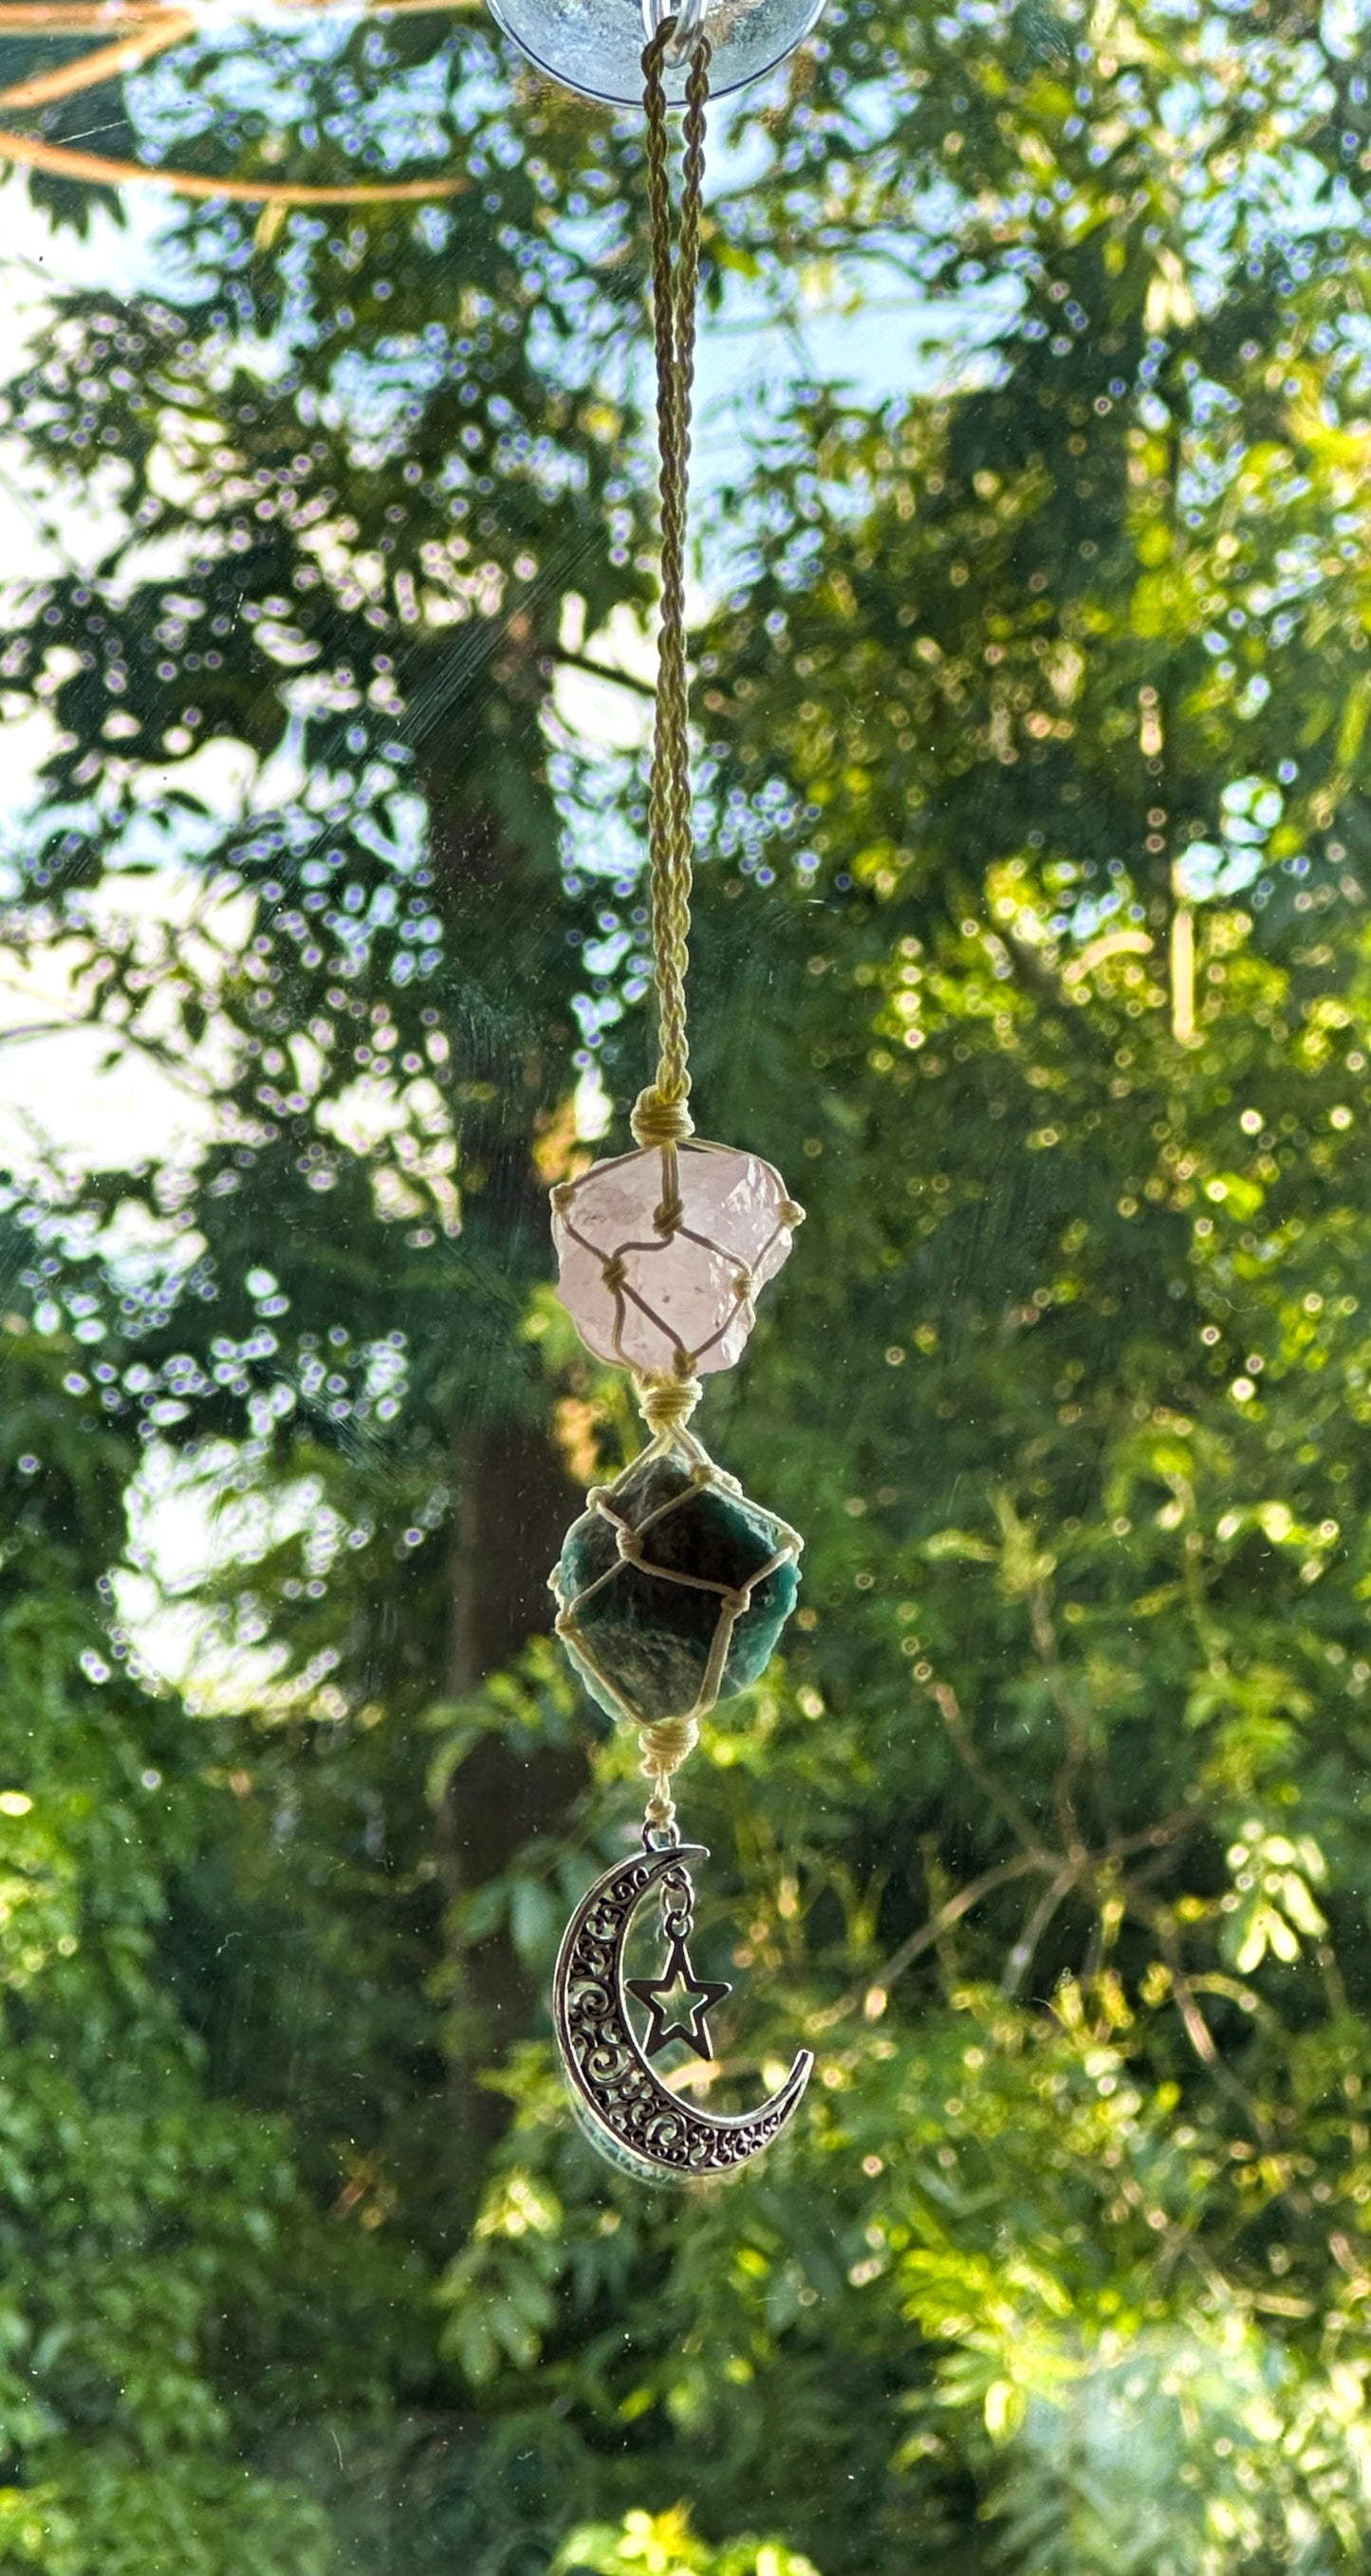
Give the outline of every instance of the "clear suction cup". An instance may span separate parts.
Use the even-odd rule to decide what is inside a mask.
[[[593,99],[618,105],[639,104],[643,91],[641,52],[659,20],[648,0],[489,0],[496,21],[535,67],[563,86]],[[665,66],[666,95],[675,103],[684,99],[691,35],[701,22],[712,46],[709,80],[711,96],[730,92],[761,78],[796,49],[817,23],[825,0],[702,0],[683,0],[677,34]]]

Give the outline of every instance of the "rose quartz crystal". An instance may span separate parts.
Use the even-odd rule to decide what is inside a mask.
[[[752,1326],[754,1294],[780,1269],[791,1248],[793,1229],[802,1216],[773,1166],[743,1151],[688,1142],[676,1148],[680,1215],[673,1226],[667,1205],[670,1157],[655,1147],[594,1165],[581,1180],[553,1191],[553,1234],[560,1261],[559,1295],[591,1352],[649,1377],[721,1370],[737,1362]]]

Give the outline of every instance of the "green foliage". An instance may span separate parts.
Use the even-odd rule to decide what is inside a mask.
[[[282,2130],[211,2097],[201,2042],[181,2018],[160,1969],[170,1890],[222,1801],[207,1790],[180,1711],[138,1686],[99,1598],[133,1461],[117,1435],[74,1404],[76,1346],[27,1332],[16,1314],[6,1318],[6,1421],[0,1460],[6,1542],[0,1577],[0,1836],[0,1983],[4,1994],[0,2129],[0,2452],[0,2558],[54,2576],[160,2569],[229,2576],[247,2547],[263,2570],[325,2569],[327,2535],[316,2507],[245,2459],[274,2402],[239,2385],[235,2357],[256,2356],[284,2397],[292,2366],[279,2338],[321,2244]],[[360,2374],[345,2367],[337,2389],[356,2395]]]
[[[684,2511],[674,2510],[664,2514],[629,2513],[621,2528],[591,2527],[573,2534],[555,2563],[553,2576],[816,2576],[809,2561],[781,2544],[740,2541],[719,2552],[694,2538]]]
[[[842,15],[711,201],[709,288],[784,313],[810,260],[859,289],[877,257],[981,352],[925,393],[800,384],[759,404],[718,521],[729,585],[697,641],[707,766],[695,934],[699,1091],[710,1129],[773,1153],[811,1212],[738,1377],[712,1388],[703,1429],[748,1490],[807,1530],[804,1592],[781,1664],[711,1720],[681,1791],[702,1874],[698,1964],[734,1978],[709,2099],[755,2100],[803,2040],[819,2062],[801,2123],[728,2190],[652,2194],[598,2164],[568,2120],[540,2002],[566,1908],[616,1850],[641,1783],[538,1629],[571,1486],[627,1459],[629,1410],[549,1305],[541,1187],[573,1164],[573,1032],[592,1032],[611,1089],[636,1087],[637,886],[587,868],[611,830],[550,699],[559,657],[643,591],[630,417],[607,397],[623,275],[641,283],[626,137],[509,85],[483,33],[409,21],[270,56],[302,154],[367,154],[394,101],[437,101],[393,157],[464,153],[483,197],[250,240],[229,217],[195,215],[187,297],[68,298],[21,385],[31,457],[79,495],[104,432],[126,467],[125,520],[100,567],[12,605],[7,678],[62,726],[26,851],[15,936],[84,941],[91,1017],[212,1084],[220,1123],[192,1175],[103,1174],[62,1205],[14,1200],[8,1444],[17,1548],[0,1573],[11,1793],[0,1783],[9,2315],[1,2340],[16,2566],[252,2564],[505,2576],[853,2576],[1324,2573],[1361,2564],[1371,2531],[1367,1873],[1369,779],[1367,775],[1366,81],[1335,33],[1296,13],[917,16],[870,6]],[[269,1678],[194,1718],[128,1677],[95,1586],[119,1557],[137,1433],[220,1496],[236,1544],[197,1600],[222,1640],[274,1652]],[[208,38],[166,95],[168,135],[196,91],[226,107],[214,145],[250,166],[267,145]],[[174,931],[90,903],[156,847],[199,889]],[[254,792],[236,816],[192,764],[205,737],[242,746]]]

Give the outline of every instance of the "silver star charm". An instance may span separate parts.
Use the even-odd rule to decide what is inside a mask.
[[[683,2042],[705,2060],[714,2055],[705,2016],[733,1991],[729,1983],[699,1980],[693,1972],[685,1942],[678,1938],[671,1943],[664,1975],[657,1979],[626,1979],[627,1991],[646,2008],[651,2020],[644,2047],[648,2056],[654,2056],[675,2039]],[[675,2014],[674,1999],[679,1990],[686,1999],[687,2018],[666,2018],[669,2006]]]

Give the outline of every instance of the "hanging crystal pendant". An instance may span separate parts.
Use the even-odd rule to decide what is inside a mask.
[[[557,1631],[584,1686],[607,1713],[636,1725],[648,1783],[640,1858],[615,1863],[581,1898],[558,1953],[553,2000],[557,2040],[576,2115],[599,2152],[648,2181],[736,2171],[790,2127],[814,2064],[802,2049],[783,2085],[752,2113],[719,2114],[695,2108],[651,2062],[664,2048],[683,2043],[713,2069],[707,2010],[728,1997],[725,1983],[696,1975],[689,1953],[694,1897],[688,1864],[709,1854],[680,1840],[672,1783],[716,1704],[758,1682],[796,1600],[801,1539],[714,1462],[687,1426],[705,1375],[733,1365],[750,1333],[755,1293],[781,1269],[802,1213],[774,1168],[757,1157],[694,1137],[685,1000],[692,860],[684,587],[686,488],[706,102],[710,84],[736,86],[777,62],[813,23],[822,0],[648,0],[642,53],[631,0],[491,0],[498,18],[540,65],[591,95],[629,102],[642,91],[647,130],[661,459],[663,612],[650,814],[653,944],[661,1048],[656,1076],[633,1107],[634,1154],[597,1164],[551,1193],[562,1298],[591,1352],[630,1368],[651,1440],[613,1484],[592,1490],[552,1572]],[[665,1962],[658,1976],[625,1976],[625,1948],[639,1904],[660,1894]],[[683,63],[689,63],[679,241],[672,252],[666,97],[681,95]],[[630,2001],[647,2008],[647,2032],[634,2026]]]
[[[593,99],[619,105],[640,104],[643,92],[642,49],[669,12],[645,0],[561,0],[489,0],[493,16],[533,65],[563,86]],[[713,96],[738,89],[764,76],[798,47],[817,22],[825,0],[702,0],[682,0],[676,38],[665,64],[665,91],[672,104],[684,99],[691,44],[702,31],[711,41],[710,89]]]
[[[687,1431],[659,1436],[613,1484],[590,1493],[587,1510],[568,1532],[550,1582],[558,1602],[557,1632],[589,1694],[610,1714],[647,1727],[672,1718],[697,1718],[761,1678],[795,1604],[802,1541],[779,1517],[752,1501]]]
[[[553,1234],[560,1261],[559,1295],[591,1352],[646,1377],[719,1372],[736,1364],[753,1325],[755,1295],[782,1267],[803,1214],[772,1165],[746,1152],[694,1139],[665,1151],[648,1149],[593,1165],[581,1178],[553,1189]]]

